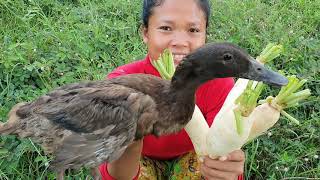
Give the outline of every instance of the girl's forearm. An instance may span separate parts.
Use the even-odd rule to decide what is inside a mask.
[[[107,169],[110,175],[116,179],[119,180],[124,180],[133,179],[137,174],[139,170],[139,165],[141,154],[143,142],[143,140],[140,140],[135,142],[129,146],[127,148],[121,157],[115,161],[112,162],[108,164]]]

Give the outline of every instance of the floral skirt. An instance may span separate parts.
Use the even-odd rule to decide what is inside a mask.
[[[143,157],[141,160],[140,165],[140,171],[139,180],[193,180],[197,180],[202,179],[200,172],[200,163],[197,156],[195,152],[190,152],[176,159],[168,161],[158,160],[151,159],[147,157]]]

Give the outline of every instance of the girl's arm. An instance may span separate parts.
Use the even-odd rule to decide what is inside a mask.
[[[119,180],[123,180],[134,179],[137,175],[139,171],[139,163],[141,155],[142,150],[143,140],[140,140],[133,143],[127,147],[127,148],[120,158],[112,162],[107,165],[107,170],[111,176],[115,179]]]

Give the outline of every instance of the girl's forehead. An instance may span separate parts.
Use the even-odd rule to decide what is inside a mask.
[[[159,6],[155,6],[154,9],[170,10],[174,10],[183,11],[181,10],[187,11],[191,11],[197,9],[195,10],[201,11],[201,9],[198,4],[197,0],[164,0]]]
[[[156,22],[168,24],[176,24],[178,22],[183,23],[189,26],[197,26],[203,24],[205,24],[205,20],[204,18],[200,16],[192,17],[186,17],[180,18],[176,16],[165,16],[161,15],[156,17]]]
[[[198,24],[203,23],[203,21],[206,21],[204,12],[203,11],[199,6],[196,1],[197,0],[166,0],[159,6],[153,7],[153,11],[152,16],[153,16],[158,19],[165,22],[172,23],[175,21],[184,20],[184,19],[189,21],[189,23]]]

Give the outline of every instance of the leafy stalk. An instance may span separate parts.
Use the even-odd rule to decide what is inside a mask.
[[[298,92],[294,92],[296,91],[300,88],[307,82],[305,79],[299,80],[296,76],[292,75],[288,77],[289,82],[288,83],[286,86],[282,87],[279,93],[276,97],[275,99],[276,103],[284,108],[285,108],[294,104],[295,104],[311,95],[311,93],[309,89],[306,89]]]
[[[165,64],[167,71],[169,75],[173,76],[175,69],[174,65],[173,56],[171,52],[170,53],[169,49],[165,49],[163,55],[163,57],[166,63]]]
[[[269,97],[265,100],[261,101],[258,102],[261,103],[265,103],[263,102],[273,103],[277,104],[277,106],[281,107],[280,113],[283,115],[291,121],[296,124],[299,124],[299,121],[293,117],[283,110],[284,109],[296,106],[298,106],[300,101],[301,101],[305,99],[311,95],[311,93],[309,89],[305,89],[297,92],[295,92],[305,84],[308,81],[304,79],[300,80],[294,75],[292,75],[288,77],[289,81],[287,85],[282,87],[279,93],[275,98],[271,97]]]
[[[151,60],[152,65],[156,68],[162,78],[165,79],[170,80],[172,77],[175,71],[174,63],[173,58],[173,56],[169,49],[165,49],[161,55],[159,56],[158,60]]]
[[[280,113],[290,120],[292,122],[298,125],[301,123],[295,118],[283,110],[281,110]]]
[[[171,78],[167,71],[166,70],[164,63],[161,61],[154,61],[153,63],[155,67],[158,71],[160,75],[163,79],[169,79]]]
[[[269,43],[257,58],[258,61],[264,64],[269,62],[271,61],[280,55],[283,50],[283,46],[281,45],[277,45],[274,43]]]
[[[248,117],[257,105],[257,100],[259,97],[261,93],[264,88],[264,84],[261,82],[260,82],[255,86],[253,82],[254,81],[249,81],[246,88],[242,94],[237,98],[235,102],[238,106],[234,109],[234,113],[237,127],[237,131],[240,136],[243,130],[238,128],[242,128],[242,117]]]
[[[255,88],[252,94],[249,99],[248,104],[253,106],[251,107],[252,109],[252,111],[257,104],[257,100],[262,92],[262,91],[264,88],[264,84],[261,82],[259,82]]]
[[[238,108],[237,108],[233,110],[235,116],[236,128],[238,134],[241,135],[242,135],[243,131],[243,126],[242,119],[241,110]]]
[[[308,95],[309,97],[311,93],[309,89],[305,89],[305,90],[300,91],[292,94],[283,99],[283,100],[286,104],[288,107],[288,105],[292,105],[297,103],[302,100],[308,97]]]

